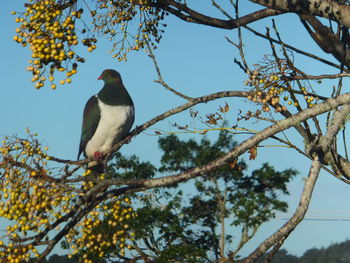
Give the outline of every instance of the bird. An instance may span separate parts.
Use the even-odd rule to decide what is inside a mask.
[[[105,69],[98,78],[98,80],[104,80],[104,86],[97,94],[90,97],[85,106],[83,113],[83,118],[79,150],[77,159],[79,160],[81,154],[83,153],[86,158],[91,158],[100,163],[111,149],[114,144],[127,137],[135,119],[135,111],[133,101],[123,84],[120,73],[113,69]]]

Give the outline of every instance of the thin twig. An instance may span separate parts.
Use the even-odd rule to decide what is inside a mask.
[[[158,65],[158,63],[151,47],[148,41],[146,41],[147,49],[149,53],[148,55],[152,60],[158,76],[158,80],[155,80],[155,82],[160,84],[168,90],[175,94],[176,95],[184,99],[190,101],[194,99],[172,88],[164,81],[161,73],[160,68]]]
[[[234,20],[234,18],[225,10],[214,0],[212,0],[212,5],[218,9],[221,13],[231,20]]]
[[[298,53],[316,60],[333,67],[339,69],[342,67],[332,62],[315,55],[304,51],[294,47],[285,43],[284,44],[285,47]],[[250,27],[245,25],[244,28],[258,36],[263,38],[269,40],[267,36],[255,30]],[[278,40],[271,38],[271,41],[275,43],[281,44]],[[346,69],[343,70],[349,73],[350,71],[350,70]]]
[[[195,98],[193,98],[188,96],[178,91],[177,91],[169,86],[167,83],[162,80],[155,80],[153,81],[160,84],[168,90],[175,94],[176,95],[186,100],[191,101]]]
[[[250,70],[246,60],[245,57],[243,46],[244,46],[243,42],[243,38],[242,33],[241,26],[238,21],[237,26],[238,31],[237,29],[238,34],[239,44],[238,46],[241,59],[245,69],[245,72],[250,75],[251,70]],[[238,20],[239,16],[238,0],[236,2],[235,8],[236,20]]]

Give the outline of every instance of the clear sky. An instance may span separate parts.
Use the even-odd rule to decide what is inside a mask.
[[[25,71],[30,54],[29,49],[21,47],[12,40],[16,28],[15,17],[9,13],[13,10],[22,10],[23,1],[4,1],[0,10],[0,46],[2,62],[0,66],[1,85],[0,108],[0,136],[16,134],[24,137],[26,127],[39,134],[39,138],[50,148],[49,154],[64,158],[76,159],[79,142],[83,108],[88,98],[100,90],[103,83],[96,80],[103,69],[114,68],[120,72],[136,106],[136,124],[141,124],[158,114],[184,103],[182,99],[175,97],[159,85],[152,81],[157,78],[152,62],[143,51],[130,54],[127,62],[119,63],[108,54],[110,43],[106,41],[99,42],[95,52],[86,56],[87,60],[85,64],[79,66],[78,75],[73,78],[72,84],[61,87],[54,91],[47,87],[37,91],[30,81],[31,75]],[[159,47],[155,53],[162,71],[164,79],[170,86],[190,96],[199,96],[222,90],[245,90],[243,83],[245,77],[233,61],[238,55],[237,50],[225,40],[225,35],[236,39],[236,33],[182,22],[171,17],[167,20],[168,26]],[[314,247],[322,247],[348,239],[350,222],[349,186],[323,172],[317,183],[307,218],[324,217],[337,220],[331,221],[323,221],[307,220],[300,224],[283,245],[290,253],[300,255],[308,249]],[[256,161],[247,163],[251,169],[257,168],[264,162],[269,162],[278,169],[294,168],[301,172],[289,186],[291,196],[286,199],[291,203],[288,213],[279,215],[276,220],[265,224],[242,253],[247,253],[280,226],[285,223],[285,218],[290,216],[298,203],[304,180],[308,172],[310,161],[295,154],[292,150],[273,147],[260,149]],[[171,120],[184,124],[189,123],[188,112],[168,120],[164,121],[137,137],[129,144],[124,146],[122,150],[124,154],[137,154],[141,159],[156,162],[160,159],[157,144],[158,137],[150,134],[154,134],[154,127],[171,132]],[[303,29],[297,17],[292,15],[287,15],[276,18],[282,36],[288,43],[322,54],[314,45]],[[269,51],[267,43],[245,32],[246,50],[248,62],[252,64],[258,62]],[[236,99],[225,99],[202,106],[196,107],[203,115],[215,110],[226,101],[236,113],[245,104]],[[312,60],[302,59],[296,56],[296,62],[313,72],[329,73],[329,69],[317,64],[317,68]],[[257,7],[246,2],[241,14],[245,14]],[[267,18],[264,24],[252,24],[256,28],[263,28],[272,23]],[[261,129],[264,124],[250,122],[249,128]],[[201,9],[208,11],[213,7],[202,5]],[[228,118],[234,119],[236,115],[232,113]],[[331,89],[325,83],[323,89]],[[209,11],[213,14],[220,15],[215,11]],[[244,137],[237,137],[238,141]]]

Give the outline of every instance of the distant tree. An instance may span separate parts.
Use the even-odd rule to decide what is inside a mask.
[[[277,252],[276,253],[273,258],[271,262],[274,263],[301,263],[300,258],[297,258],[299,257],[288,254],[288,252],[284,249],[282,249]],[[266,256],[263,256],[258,262],[258,263],[262,263],[265,262],[266,258]]]
[[[333,244],[326,248],[317,249],[315,248],[307,250],[300,258],[300,263],[330,263],[334,262],[339,263],[344,263],[349,262],[350,258],[350,254],[349,250],[350,246],[350,240],[349,242],[348,240],[341,243]]]
[[[329,247],[317,249],[315,248],[308,249],[303,255],[299,257],[291,255],[284,249],[279,250],[274,256],[271,262],[274,263],[345,263],[350,261],[350,241],[347,240],[343,242],[335,244],[330,245]],[[261,263],[265,262],[266,256],[263,256],[257,263]]]

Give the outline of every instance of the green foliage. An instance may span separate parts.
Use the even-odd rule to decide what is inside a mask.
[[[169,200],[166,204],[161,205],[159,196],[149,196],[143,198],[144,206],[137,210],[139,216],[132,222],[131,227],[135,232],[135,238],[138,242],[143,241],[145,248],[145,253],[152,253],[157,262],[171,262],[175,261],[182,262],[198,262],[198,259],[205,261],[207,247],[203,247],[199,239],[194,236],[194,232],[191,228],[191,223],[187,215],[183,213],[181,205],[183,201],[183,192],[179,191],[173,195],[167,191],[161,191],[161,197]]]
[[[236,146],[236,142],[233,141],[231,136],[229,136],[227,132],[221,132],[216,142],[212,146],[210,141],[204,137],[199,144],[195,140],[182,141],[174,135],[167,136],[159,139],[159,145],[163,153],[161,160],[162,165],[160,168],[160,172],[179,172],[196,166],[203,165],[221,156],[224,152],[229,150]],[[220,169],[209,174],[212,176],[216,173],[216,176],[224,176]],[[225,169],[225,167],[221,169]]]
[[[113,158],[108,167],[106,174],[111,175],[112,178],[117,179],[148,179],[154,177],[157,171],[156,167],[149,162],[141,162],[137,156],[133,155],[127,158],[122,156],[120,152],[114,152],[112,158]]]
[[[237,226],[241,224],[242,220],[249,226],[255,226],[267,221],[275,216],[275,211],[281,211],[285,212],[287,208],[287,203],[278,200],[278,193],[288,194],[286,185],[292,177],[296,175],[296,171],[292,169],[288,169],[282,172],[278,172],[266,163],[265,162],[261,168],[253,171],[251,175],[243,175],[234,182],[236,189],[233,195],[229,195],[229,199],[232,204],[233,210],[237,217],[237,220],[234,220],[233,224]]]
[[[258,225],[272,218],[276,211],[285,211],[287,207],[286,203],[278,200],[278,193],[288,194],[286,185],[293,176],[296,175],[296,171],[292,169],[288,169],[282,172],[278,172],[272,167],[266,163],[259,169],[255,170],[249,175],[242,172],[247,168],[245,162],[239,161],[232,169],[232,164],[227,164],[216,170],[205,175],[203,178],[196,180],[195,185],[197,191],[204,194],[196,196],[191,200],[192,208],[201,211],[201,207],[214,207],[224,199],[226,200],[226,209],[230,210],[236,217],[231,223],[236,226],[244,224],[250,227]],[[226,132],[221,132],[217,141],[212,144],[206,138],[202,139],[200,143],[190,140],[186,142],[180,140],[173,135],[160,139],[159,144],[164,153],[161,160],[162,164],[160,171],[168,171],[177,172],[202,165],[214,160],[236,145],[231,135]],[[221,213],[220,209],[217,206],[214,211]],[[213,222],[212,218],[207,220]],[[217,213],[216,218],[220,217]]]
[[[133,251],[134,256],[127,255],[127,257],[141,260],[135,262],[146,262],[153,259],[157,262],[212,262],[213,259],[218,260],[221,256],[220,238],[224,237],[224,246],[226,250],[232,252],[239,241],[238,237],[233,237],[227,229],[224,234],[220,229],[225,228],[229,225],[244,229],[251,237],[261,224],[273,218],[277,211],[285,211],[288,204],[277,199],[282,194],[288,194],[286,185],[297,172],[293,169],[289,169],[279,172],[267,164],[249,174],[247,172],[247,164],[243,161],[233,160],[231,162],[214,171],[208,173],[185,185],[181,185],[181,189],[173,187],[149,191],[133,196],[137,217],[129,221],[130,227],[134,232]],[[192,140],[184,141],[173,135],[160,138],[159,145],[163,153],[161,160],[161,166],[157,169],[151,164],[147,162],[140,162],[138,158],[134,156],[127,158],[115,153],[112,165],[109,167],[109,171],[114,173],[113,178],[126,178],[141,179],[152,178],[160,174],[181,172],[207,163],[214,160],[236,145],[230,133],[222,131],[216,141],[212,143],[205,137],[199,142]],[[120,257],[114,254],[115,259]]]

